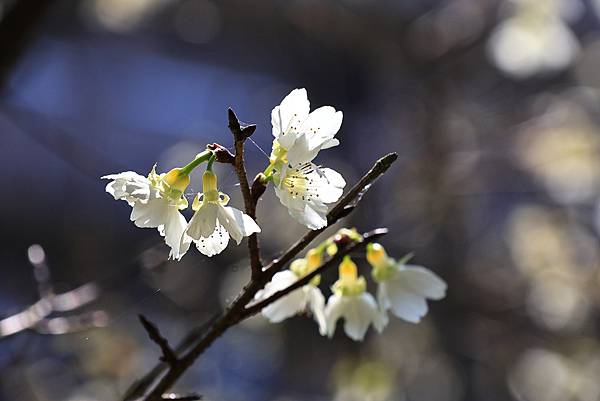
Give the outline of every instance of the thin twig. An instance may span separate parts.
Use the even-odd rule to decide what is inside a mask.
[[[72,312],[96,300],[99,293],[98,287],[92,283],[88,283],[65,293],[56,294],[52,284],[50,270],[46,262],[44,250],[40,245],[32,245],[28,251],[29,262],[33,265],[34,277],[37,283],[39,300],[20,312],[7,317],[0,320],[0,341],[8,337],[26,330],[33,330],[41,334],[50,334],[55,335],[95,328],[106,326],[108,317],[104,311],[99,310],[83,312],[69,316],[50,317],[52,313]]]
[[[162,352],[161,360],[172,366],[178,362],[178,359],[175,353],[169,344],[167,339],[162,336],[159,330],[155,324],[150,321],[143,315],[139,314],[138,316],[143,326],[148,334],[149,338],[159,346]]]
[[[256,221],[256,202],[253,197],[248,182],[244,159],[244,145],[245,141],[256,129],[256,125],[241,126],[239,121],[234,111],[230,107],[228,110],[228,126],[234,137],[235,147],[235,160],[234,165],[238,178],[245,205],[245,213]],[[250,261],[252,278],[256,278],[262,272],[262,264],[260,254],[260,249],[258,241],[258,235],[255,233],[248,237],[248,246],[250,257]]]
[[[185,395],[185,396],[174,394],[167,394],[162,397],[162,400],[169,401],[195,401],[200,400],[203,398],[200,396],[195,394]]]
[[[344,256],[364,246],[368,243],[384,235],[389,231],[385,228],[379,228],[366,233],[364,233],[360,241],[355,241],[348,246],[343,252],[339,252],[316,269],[286,288],[276,292],[269,297],[259,302],[251,304],[251,305],[245,308],[245,318],[253,315],[259,312],[264,308],[273,303],[297,289],[307,284],[316,276],[323,273],[326,270],[340,263]]]
[[[321,229],[308,232],[277,259],[272,261],[258,277],[252,278],[229,307],[210,327],[199,341],[186,353],[180,356],[177,364],[171,366],[167,372],[156,384],[143,400],[147,401],[162,401],[162,395],[168,391],[206,349],[230,327],[248,317],[246,307],[256,294],[270,279],[273,275],[284,267],[319,235],[325,229]],[[373,166],[350,190],[327,215],[328,223],[333,224],[353,210],[356,205],[356,199],[360,199],[365,190],[380,176],[385,173],[397,158],[396,153],[391,153],[378,160]],[[346,253],[347,249],[338,254],[343,257]]]

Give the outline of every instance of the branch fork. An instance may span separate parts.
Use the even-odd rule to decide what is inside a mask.
[[[324,262],[315,270],[288,287],[259,302],[252,303],[254,297],[272,278],[275,274],[284,268],[295,258],[321,233],[328,227],[316,230],[311,230],[306,233],[282,254],[263,267],[257,233],[248,237],[248,243],[251,271],[251,279],[228,308],[215,318],[205,327],[191,331],[174,350],[160,333],[157,327],[141,314],[140,319],[149,336],[161,349],[163,363],[157,366],[143,378],[139,380],[127,391],[124,401],[141,398],[145,401],[159,401],[171,399],[190,400],[200,398],[171,398],[167,393],[187,370],[207,348],[229,328],[261,311],[265,307],[306,284],[315,276],[340,263],[343,257],[364,246],[369,242],[387,233],[387,229],[381,228],[363,234],[359,239],[339,238],[338,253]],[[259,175],[249,187],[244,159],[244,141],[256,131],[256,125],[252,124],[246,125],[241,123],[231,107],[228,111],[228,126],[234,138],[235,155],[217,143],[206,147],[216,153],[218,162],[233,164],[240,183],[246,214],[256,220],[256,205],[266,186]],[[327,216],[329,226],[352,212],[372,183],[389,169],[398,157],[395,153],[391,153],[378,160],[368,172],[346,193],[330,211]]]

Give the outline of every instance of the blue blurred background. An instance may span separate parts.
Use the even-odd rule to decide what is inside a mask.
[[[447,299],[431,304],[431,313],[419,326],[394,319],[382,335],[369,334],[363,343],[354,343],[339,331],[332,341],[319,336],[313,321],[301,316],[273,326],[258,316],[226,333],[176,387],[200,393],[208,400],[344,401],[457,400],[591,401],[600,399],[599,283],[600,105],[600,0],[290,0],[286,1],[132,0],[0,1],[0,320],[0,400],[49,400],[94,401],[118,399],[129,385],[154,365],[160,355],[137,321],[138,312],[150,317],[173,343],[229,303],[249,277],[243,244],[211,259],[192,251],[180,262],[166,262],[168,250],[154,230],[139,230],[128,220],[129,208],[107,195],[99,176],[129,169],[145,175],[155,162],[161,172],[186,163],[208,143],[233,144],[227,125],[227,107],[233,107],[242,121],[259,125],[246,149],[250,177],[265,168],[271,144],[270,112],[292,88],[307,87],[312,108],[330,104],[345,113],[338,147],[321,153],[317,162],[340,171],[351,184],[382,154],[395,150],[400,161],[368,192],[356,213],[337,225],[366,230],[386,225],[392,232],[382,241],[395,257],[413,251],[415,262],[432,268],[450,284]],[[304,232],[268,190],[257,210],[265,259],[273,257]],[[64,299],[63,312],[16,332],[13,316],[32,316],[48,307],[38,300],[50,283],[57,294],[79,289],[75,298]],[[217,166],[221,185],[238,207],[242,202],[230,166]],[[326,285],[335,280],[335,273],[323,278]],[[190,191],[201,189],[196,176]]]

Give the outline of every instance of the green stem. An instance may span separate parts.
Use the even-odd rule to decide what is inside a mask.
[[[276,164],[271,162],[264,171],[263,173],[267,178],[271,178],[275,165]]]
[[[189,163],[180,170],[180,175],[189,175],[192,171],[194,169],[201,164],[208,160],[212,157],[215,157],[213,151],[209,150],[205,150],[197,155],[195,159]]]
[[[210,157],[207,164],[206,170],[212,172],[212,168],[213,164],[216,159],[216,154],[213,153]]]

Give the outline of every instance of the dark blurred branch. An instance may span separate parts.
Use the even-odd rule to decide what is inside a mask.
[[[256,313],[253,308],[249,314],[246,307],[254,297],[257,292],[270,280],[275,273],[283,269],[288,263],[308,246],[325,228],[317,230],[310,230],[278,258],[272,261],[258,277],[253,277],[229,307],[220,317],[216,319],[195,345],[188,351],[179,356],[177,363],[169,367],[167,372],[143,399],[147,401],[159,401],[163,399],[163,395],[169,390],[206,349],[230,327]],[[361,178],[327,215],[328,221],[331,225],[352,211],[357,205],[357,201],[374,181],[388,170],[398,157],[394,152],[379,159],[367,173]],[[147,376],[143,382],[139,382],[125,395],[125,400],[133,399],[132,392],[139,397],[143,391],[153,383]],[[360,241],[355,244],[351,243],[339,252],[335,259],[344,256],[364,242]],[[382,230],[377,230],[363,238],[370,239],[383,234]],[[328,268],[336,262],[325,263]],[[160,369],[156,367],[153,372]]]
[[[42,334],[63,334],[98,327],[104,327],[107,322],[107,314],[103,311],[92,311],[66,317],[47,318],[54,312],[72,312],[94,301],[98,296],[98,289],[96,285],[89,283],[67,292],[55,295],[51,281],[51,275],[45,260],[44,250],[38,245],[33,245],[29,250],[29,260],[34,269],[34,276],[38,285],[39,300],[24,310],[18,313],[0,320],[0,340],[9,336],[30,329]]]
[[[0,22],[0,90],[4,89],[10,77],[11,71],[22,55],[26,50],[33,38],[36,30],[47,11],[54,2],[53,0],[17,0],[15,3],[2,18]]]
[[[168,394],[162,397],[163,400],[176,401],[195,401],[200,400],[203,398],[201,396],[193,394],[191,395],[182,396],[175,394]]]
[[[235,159],[234,164],[244,201],[245,209],[246,214],[256,220],[256,202],[252,196],[248,181],[244,160],[244,146],[245,140],[253,134],[257,125],[241,125],[234,111],[230,107],[228,110],[228,126],[234,137],[235,147]],[[256,278],[262,272],[262,264],[260,254],[260,247],[258,241],[258,235],[255,233],[248,237],[248,249],[249,249],[252,278]]]
[[[150,322],[146,317],[141,314],[138,317],[148,334],[149,338],[159,346],[162,352],[161,360],[165,362],[170,365],[176,364],[178,360],[175,353],[169,344],[167,339],[162,336],[157,327],[154,323]]]

